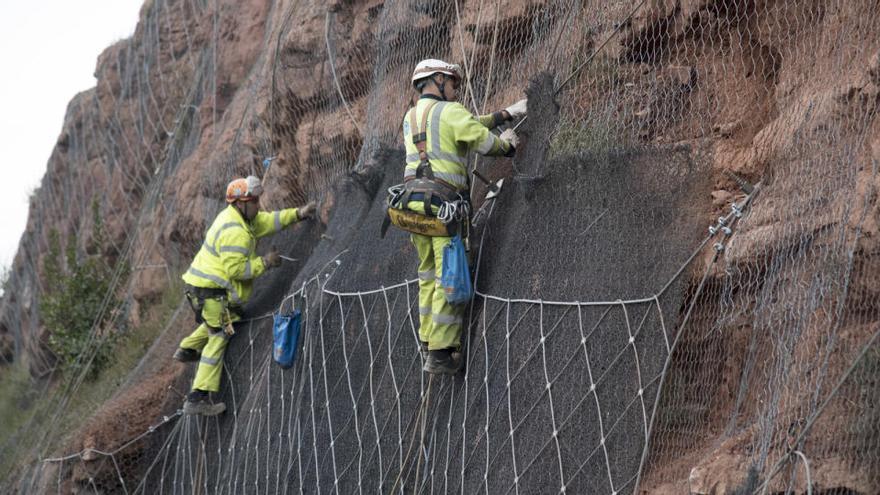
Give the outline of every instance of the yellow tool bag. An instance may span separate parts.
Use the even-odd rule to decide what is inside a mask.
[[[392,224],[407,232],[429,236],[453,236],[457,232],[461,217],[463,212],[457,210],[466,208],[458,206],[462,203],[462,196],[435,182],[419,178],[389,188],[386,203],[386,217],[383,223],[381,234],[384,238],[388,225]],[[422,207],[422,211],[417,211],[409,208],[413,201]],[[465,213],[470,213],[468,208]]]
[[[392,224],[401,229],[408,232],[428,236],[450,236],[449,227],[436,217],[430,217],[414,211],[389,207],[387,211],[388,218]]]

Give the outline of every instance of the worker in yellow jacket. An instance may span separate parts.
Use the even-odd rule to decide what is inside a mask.
[[[232,323],[240,319],[240,309],[251,295],[253,280],[272,268],[281,265],[281,257],[275,249],[261,257],[256,254],[257,239],[278,232],[289,225],[312,216],[316,208],[313,201],[299,208],[292,208],[271,212],[259,211],[262,188],[259,178],[250,176],[233,180],[227,187],[226,202],[230,205],[220,212],[208,230],[204,241],[186,273],[182,277],[186,285],[186,294],[200,324],[195,331],[180,342],[174,358],[182,362],[199,361],[192,388],[182,408],[185,414],[217,415],[225,411],[225,404],[213,401],[209,394],[218,392],[222,373],[224,351],[233,333]]]
[[[511,128],[496,136],[490,130],[506,122],[526,115],[527,100],[521,100],[501,111],[476,117],[462,105],[455,101],[462,76],[460,66],[435,59],[427,59],[417,65],[412,76],[413,87],[419,92],[419,98],[403,119],[403,130],[407,163],[404,174],[404,181],[427,178],[438,185],[439,191],[468,196],[469,183],[466,165],[468,153],[473,152],[489,156],[512,156],[519,139]],[[449,304],[440,285],[443,251],[451,241],[451,237],[432,237],[412,233],[411,239],[418,253],[419,305],[420,324],[419,333],[421,350],[425,357],[424,371],[431,373],[456,374],[461,366],[460,340],[464,307]],[[413,195],[406,208],[425,214],[426,201]],[[432,194],[430,200],[431,216],[436,216],[442,201]]]

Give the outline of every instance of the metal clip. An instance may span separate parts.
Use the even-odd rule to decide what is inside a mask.
[[[732,230],[729,227],[725,226],[721,228],[721,230],[724,234],[725,236],[729,236],[732,234]]]
[[[724,245],[720,242],[718,242],[714,244],[714,249],[718,252],[720,252],[724,250]]]
[[[743,213],[739,206],[735,203],[731,203],[731,210],[736,218],[741,218]]]
[[[404,195],[405,191],[403,184],[398,184],[388,188],[389,197],[388,198],[388,205],[392,207],[399,208],[401,207],[400,202]]]
[[[226,314],[227,320],[224,326],[224,330],[225,334],[231,337],[235,334],[234,327],[232,321],[231,314],[228,308],[225,308],[225,312]]]
[[[722,226],[726,225],[727,222],[726,221],[725,217],[722,216],[718,218],[718,224]]]
[[[717,233],[718,229],[714,226],[709,226],[708,230],[710,235],[714,235],[713,236]]]

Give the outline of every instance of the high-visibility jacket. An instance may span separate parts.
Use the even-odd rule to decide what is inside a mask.
[[[229,205],[216,218],[207,232],[205,240],[187,272],[182,277],[186,283],[196,287],[226,289],[231,304],[240,305],[248,300],[252,291],[253,280],[264,273],[266,269],[261,257],[256,255],[256,239],[279,231],[283,228],[299,220],[297,208],[293,208],[270,212],[259,212],[251,222],[247,222],[233,205]]]
[[[467,154],[473,151],[486,156],[500,156],[509,155],[512,150],[509,144],[489,131],[499,123],[500,116],[491,114],[476,117],[458,102],[437,101],[435,97],[426,94],[406,113],[403,123],[403,130],[407,163],[404,174],[404,179],[415,177],[417,168],[420,162],[418,149],[413,141],[413,130],[411,126],[411,113],[415,111],[415,121],[420,131],[426,133],[426,152],[435,178],[443,180],[461,190],[468,189],[468,176],[466,166]],[[426,128],[422,129],[425,111],[432,103],[426,123]]]

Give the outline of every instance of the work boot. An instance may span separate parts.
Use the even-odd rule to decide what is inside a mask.
[[[174,359],[180,362],[194,362],[200,360],[200,353],[195,350],[187,348],[178,348],[175,352],[173,356]]]
[[[428,352],[428,357],[423,367],[423,371],[434,374],[441,374],[454,375],[460,371],[461,363],[461,353],[450,349],[443,349],[441,350],[432,350]]]
[[[199,390],[193,390],[188,396],[184,404],[183,409],[184,414],[190,415],[214,416],[224,412],[226,408],[224,402],[219,402],[215,403],[211,400],[210,395],[207,391]]]

